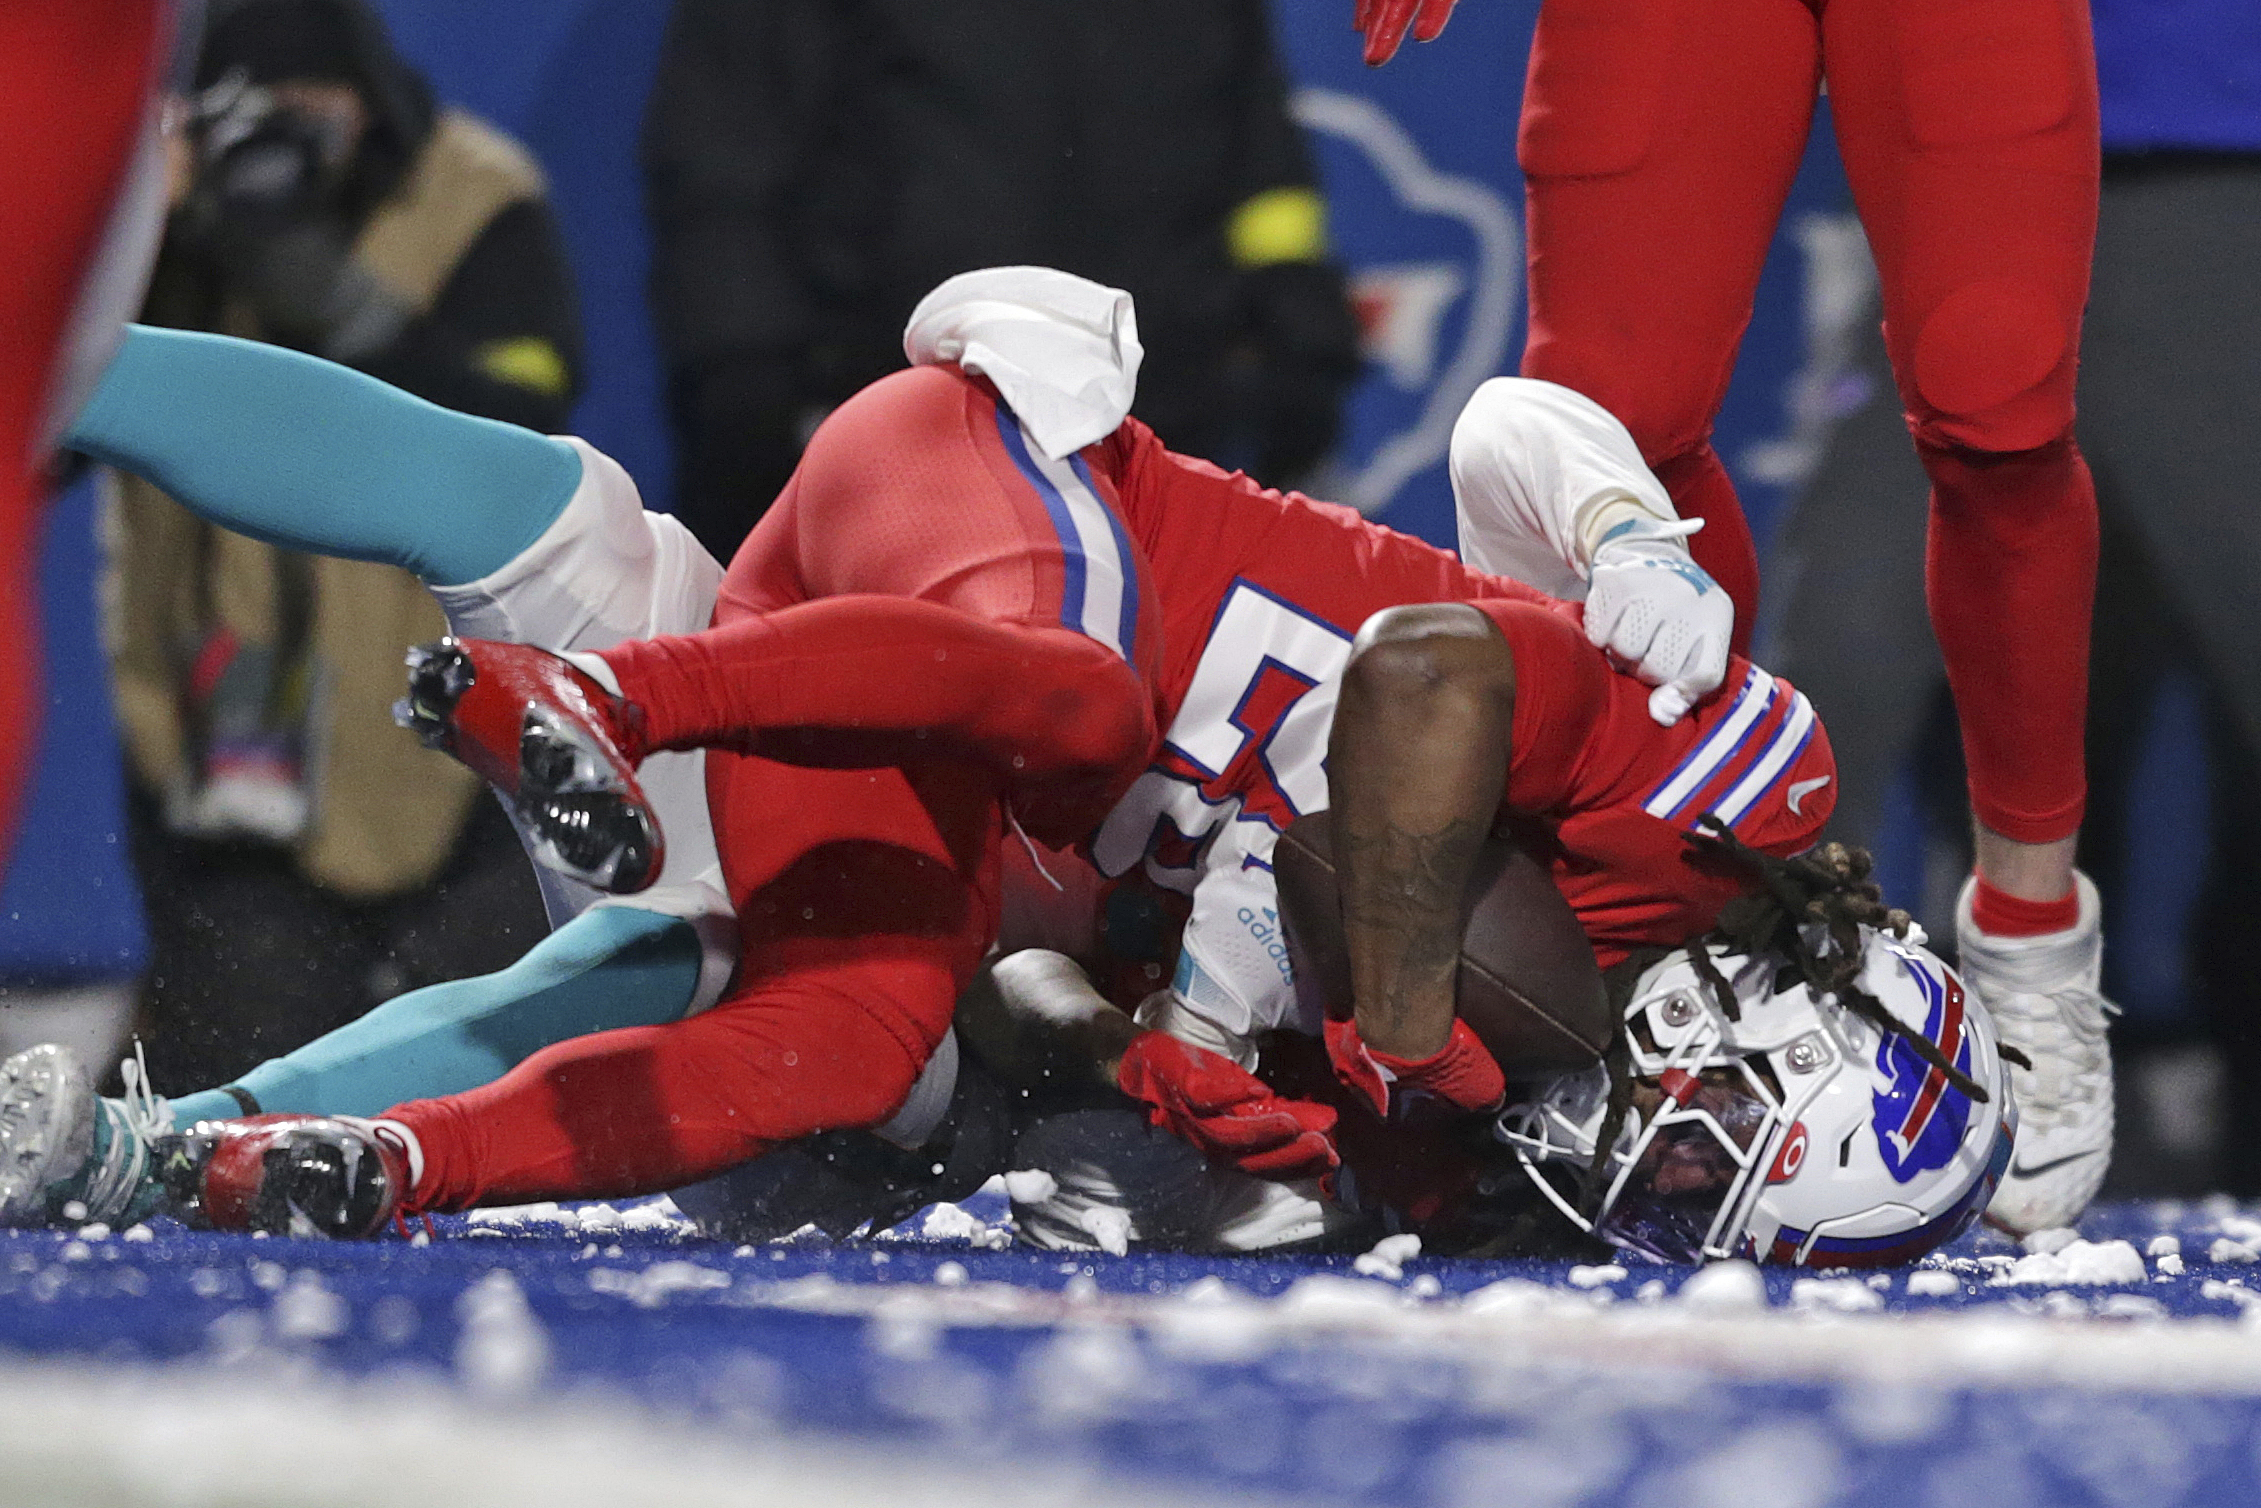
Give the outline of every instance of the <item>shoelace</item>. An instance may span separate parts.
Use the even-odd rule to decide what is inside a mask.
[[[122,1098],[98,1102],[110,1123],[111,1134],[84,1200],[90,1219],[109,1223],[129,1208],[147,1168],[151,1143],[171,1129],[169,1103],[151,1088],[143,1043],[136,1037],[132,1056],[121,1061]]]
[[[1022,825],[1011,803],[1007,802],[1004,809],[1006,818],[1013,832],[1019,839],[1038,874],[1057,891],[1064,893],[1066,888],[1046,867],[1037,845]]]
[[[2037,1127],[2054,1124],[2065,1113],[2097,1099],[2097,1085],[2087,1082],[2106,1071],[2106,1019],[2121,1014],[2118,1005],[2088,990],[2047,992],[2013,992],[1988,1003],[1998,1021],[2018,1028],[2003,1035],[2036,1058],[2035,1069],[2021,1073],[2020,1109]],[[2093,1023],[2075,1020],[2089,1014],[2082,1006],[2092,998],[2102,1007]],[[2109,1077],[2102,1081],[2101,1093],[2110,1095]]]

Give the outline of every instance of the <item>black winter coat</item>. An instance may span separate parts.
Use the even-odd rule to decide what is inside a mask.
[[[900,363],[900,329],[918,298],[947,276],[978,267],[1025,262],[1060,267],[1131,291],[1148,354],[1137,411],[1180,449],[1213,448],[1230,351],[1252,342],[1321,372],[1327,413],[1357,359],[1339,273],[1325,264],[1270,268],[1253,279],[1232,266],[1224,229],[1233,208],[1266,189],[1316,186],[1271,46],[1264,0],[679,0],[646,120],[643,143],[655,240],[653,296],[687,450],[686,489],[698,487],[701,446],[727,445],[755,408],[826,407]]]

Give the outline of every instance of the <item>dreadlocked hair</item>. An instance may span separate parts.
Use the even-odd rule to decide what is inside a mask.
[[[1704,814],[1689,841],[1750,871],[1759,888],[1727,903],[1713,929],[1686,946],[1692,967],[1729,1021],[1740,1021],[1740,1003],[1711,952],[1780,957],[1817,998],[1827,996],[1883,1033],[1898,1038],[1956,1088],[1982,1104],[1991,1098],[1983,1087],[1949,1060],[1927,1036],[1899,1019],[1858,984],[1864,955],[1859,929],[1866,926],[1905,938],[1912,921],[1906,912],[1885,905],[1866,849],[1832,842],[1795,857],[1781,858],[1751,848],[1714,814]],[[1625,1014],[1639,979],[1676,949],[1653,947],[1635,951],[1604,976],[1614,1033],[1603,1058],[1610,1089],[1592,1158],[1581,1181],[1578,1204],[1591,1218],[1606,1192],[1608,1161],[1630,1112],[1633,1080]],[[2006,1060],[2030,1067],[2021,1054],[2004,1043],[1998,1050]]]
[[[1941,1072],[1951,1085],[1981,1104],[1990,1101],[1986,1090],[1950,1060],[1929,1037],[1896,1017],[1857,983],[1865,955],[1859,931],[1864,925],[1904,939],[1912,923],[1907,912],[1886,906],[1873,876],[1873,859],[1865,849],[1832,842],[1795,857],[1781,858],[1750,848],[1716,814],[1706,813],[1698,820],[1705,833],[1691,840],[1752,870],[1762,887],[1723,906],[1717,926],[1691,948],[1698,969],[1735,1020],[1732,992],[1707,955],[1715,939],[1731,951],[1752,955],[1768,953],[1784,958],[1816,997],[1828,996],[1887,1035],[1897,1036],[1929,1066]]]

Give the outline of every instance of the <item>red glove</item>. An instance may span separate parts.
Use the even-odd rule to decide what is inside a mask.
[[[1371,67],[1386,63],[1396,54],[1410,25],[1416,41],[1427,43],[1440,35],[1450,17],[1456,0],[1356,0],[1353,26],[1365,36],[1364,62]]]
[[[1329,1106],[1282,1097],[1231,1060],[1156,1030],[1136,1036],[1123,1056],[1117,1078],[1122,1091],[1148,1106],[1150,1123],[1194,1145],[1210,1158],[1262,1178],[1284,1181],[1329,1175],[1341,1161],[1330,1138],[1338,1116]]]
[[[1506,1086],[1501,1069],[1465,1021],[1456,1018],[1446,1044],[1436,1055],[1413,1061],[1373,1049],[1360,1037],[1354,1021],[1329,1019],[1323,1025],[1326,1047],[1338,1078],[1372,1105],[1379,1116],[1388,1120],[1393,1104],[1403,1112],[1415,1098],[1430,1098],[1457,1112],[1480,1112],[1497,1108],[1504,1101]]]

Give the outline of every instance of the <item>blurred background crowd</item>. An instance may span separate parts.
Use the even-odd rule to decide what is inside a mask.
[[[1443,445],[1462,399],[1519,355],[1522,272],[1513,131],[1536,0],[1468,0],[1447,45],[1362,73],[1343,0],[362,0],[216,0],[179,80],[168,231],[143,319],[276,341],[347,363],[448,407],[594,441],[727,560],[832,404],[896,365],[911,304],[949,273],[1012,261],[1056,265],[1132,291],[1147,352],[1136,410],[1172,445],[1451,543]],[[503,967],[543,933],[540,899],[506,820],[463,770],[390,726],[401,648],[442,631],[425,592],[394,570],[298,556],[202,525],[146,484],[89,474],[52,510],[44,568],[49,700],[38,784],[0,899],[0,1043],[67,1040],[99,1060],[140,1035],[159,1090],[224,1081],[413,987]],[[2261,471],[2261,13],[2246,0],[2093,0],[2107,158],[2082,376],[2081,433],[2106,516],[2088,737],[2093,791],[2080,861],[2106,894],[2108,991],[2119,1003],[2121,1145],[2108,1194],[2261,1193],[2261,927]],[[1759,657],[1803,686],[1830,725],[1843,779],[1834,835],[1876,848],[1889,892],[1942,938],[1970,859],[1953,715],[1923,607],[1924,488],[1876,338],[1876,285],[1822,115],[1716,435],[1766,552]]]

